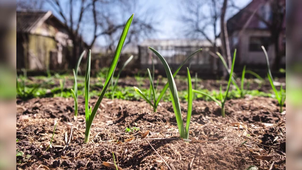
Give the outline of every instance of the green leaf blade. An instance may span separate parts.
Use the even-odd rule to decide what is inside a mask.
[[[192,89],[193,93],[198,93],[206,96],[213,100],[215,102],[221,107],[222,106],[220,101],[219,101],[210,95],[201,91],[193,90]]]
[[[186,137],[188,140],[189,136],[189,128],[191,119],[192,109],[193,99],[193,95],[192,84],[190,72],[188,67],[187,69],[187,75],[188,81],[187,79],[188,89],[188,100],[187,113],[186,128]]]
[[[154,103],[156,102],[155,90],[154,89],[154,84],[151,73],[149,69],[149,67],[147,70],[150,83],[150,87],[152,92],[152,95]]]
[[[241,83],[241,97],[243,97],[244,89],[244,84],[246,71],[246,67],[245,65],[242,72]]]
[[[122,71],[131,61],[133,59],[133,55],[131,55],[126,61],[123,65],[121,69],[119,70],[116,80],[113,85],[113,89],[112,92],[113,90],[112,95],[112,99],[116,90],[119,78]]]
[[[199,49],[195,51],[186,58],[181,64],[175,72],[174,71],[173,77],[175,77],[180,70],[186,62],[187,62],[196,54],[201,51],[203,50],[201,49]],[[157,106],[165,93],[169,86],[169,82],[167,83],[166,84],[158,97],[156,101],[155,106]]]
[[[135,87],[134,88],[135,90],[137,94],[138,94],[149,104],[153,107],[154,107],[154,106],[150,100],[148,99],[147,98],[142,92],[139,88]]]
[[[171,72],[171,70],[168,64],[164,58],[154,49],[150,47],[148,48],[159,58],[163,65],[167,76],[170,90],[171,96],[171,98],[175,114],[176,118],[177,124],[179,131],[181,137],[183,138],[187,137],[185,135],[185,131],[181,114],[181,109],[178,96],[177,88],[173,77],[174,77]]]
[[[115,52],[115,55],[112,62],[107,75],[106,80],[100,95],[89,117],[90,117],[87,123],[86,124],[85,139],[85,143],[87,143],[89,141],[90,129],[92,122],[99,107],[106,91],[112,78],[112,76],[115,70],[121,53],[122,49],[124,43],[129,30],[130,26],[132,22],[134,14],[128,20],[124,28],[118,44],[117,48]]]
[[[85,114],[86,122],[89,122],[90,118],[89,103],[89,93],[90,83],[90,79],[91,63],[91,50],[89,50],[89,54],[88,55],[86,68],[85,79],[85,88],[84,86],[85,94]]]
[[[223,100],[222,104],[223,102],[223,106],[226,101],[230,87],[231,82],[233,77],[232,76],[234,71],[234,67],[236,58],[236,54],[237,50],[235,49],[233,57],[233,60],[231,70],[229,77],[228,84],[226,91],[226,94],[224,98],[224,102]]]

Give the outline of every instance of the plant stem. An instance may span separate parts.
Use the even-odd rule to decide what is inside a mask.
[[[221,109],[221,113],[224,118],[225,116],[225,110],[224,103],[222,103]]]
[[[91,124],[90,123],[86,123],[86,125],[85,138],[84,143],[88,143],[89,141],[90,132]]]

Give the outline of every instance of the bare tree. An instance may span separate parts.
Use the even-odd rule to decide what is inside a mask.
[[[183,10],[179,17],[180,21],[184,23],[184,30],[183,30],[186,35],[186,36],[195,37],[205,38],[214,48],[214,52],[217,52],[217,38],[219,38],[218,26],[218,22],[220,18],[220,12],[219,5],[223,1],[219,0],[204,0],[206,1],[198,0],[193,0],[189,1],[185,0],[180,0],[181,3],[181,7]],[[212,35],[208,33],[208,32],[212,32]]]
[[[106,40],[107,44],[107,50],[112,51],[119,40],[120,32],[124,26],[123,22],[119,23],[119,17],[121,21],[126,20],[125,16],[129,17],[128,16],[135,12],[135,16],[132,22],[131,29],[129,32],[124,46],[126,46],[131,43],[136,43],[145,38],[149,37],[158,31],[154,26],[157,22],[153,17],[153,15],[148,15],[156,10],[151,8],[143,9],[138,4],[133,1],[123,1],[123,3],[117,11],[124,11],[129,14],[127,16],[123,13],[116,14],[114,11],[110,11],[104,12],[105,10],[99,8],[99,11],[97,11],[98,20],[97,22],[102,30],[105,31],[101,33]],[[105,8],[107,7],[102,6]]]
[[[18,10],[35,10],[42,9],[45,1],[41,0],[18,0],[16,1],[17,9]]]
[[[116,42],[119,34],[122,30],[125,24],[126,19],[134,12],[135,3],[124,0],[67,0],[63,1],[57,0],[48,0],[44,1],[36,0],[17,0],[21,2],[18,5],[20,9],[24,8],[32,10],[41,8],[45,2],[49,5],[44,5],[44,10],[50,10],[60,18],[71,39],[73,44],[72,53],[67,59],[70,68],[73,68],[76,64],[77,59],[80,53],[82,48],[91,49],[99,37],[109,38],[108,45],[112,50]],[[127,39],[126,44],[128,44],[140,36],[149,35],[156,31],[153,25],[154,21],[149,18],[143,18],[146,13],[140,13],[139,18],[135,17],[132,23],[132,27]],[[84,44],[83,36],[85,40]]]
[[[180,19],[184,24],[184,31],[187,36],[194,37],[198,37],[205,38],[213,47],[214,54],[211,52],[210,54],[217,57],[215,53],[218,52],[217,43],[219,37],[221,41],[221,46],[222,54],[226,59],[229,66],[231,65],[230,49],[229,46],[225,20],[228,6],[228,0],[190,0],[192,1],[181,0],[181,7],[185,10],[180,14]],[[225,69],[222,70],[225,76],[227,73]],[[220,61],[216,61],[218,66]],[[218,31],[220,27],[221,32]],[[218,59],[214,59],[214,61]]]

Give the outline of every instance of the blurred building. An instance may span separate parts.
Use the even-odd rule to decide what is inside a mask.
[[[237,53],[236,62],[241,65],[252,65],[257,66],[266,65],[266,61],[261,46],[263,45],[268,51],[270,63],[274,63],[275,54],[274,45],[271,41],[270,36],[271,34],[269,29],[263,21],[271,22],[272,18],[272,10],[270,4],[270,0],[252,0],[246,7],[242,9],[236,14],[227,21],[227,25],[229,33],[230,44],[232,52],[236,47]],[[283,24],[283,30],[279,38],[279,45],[278,43],[279,50],[285,54],[285,18]],[[285,57],[282,57],[281,64],[285,66]],[[285,0],[280,0],[279,2],[285,7]]]
[[[51,11],[46,12],[36,11],[17,11],[17,69],[26,68],[24,69],[35,70],[62,69],[66,58],[69,54],[69,51],[72,46],[72,42],[69,37],[68,33],[63,24],[60,20],[53,15]]]
[[[165,58],[172,70],[176,70],[180,65],[190,54],[199,49],[202,48],[202,51],[194,55],[192,59],[187,63],[183,67],[183,69],[190,66],[190,70],[194,72],[207,73],[217,71],[217,67],[216,63],[214,59],[210,54],[210,52],[213,52],[213,46],[207,40],[193,39],[181,39],[155,40],[149,39],[151,40],[146,40],[141,43],[138,47],[138,52],[139,62],[142,69],[149,68],[154,64],[155,68],[161,72],[164,72],[162,65],[158,57],[153,54],[153,52],[147,47],[151,47],[155,49]],[[220,45],[220,41],[218,41],[217,44],[218,48]]]

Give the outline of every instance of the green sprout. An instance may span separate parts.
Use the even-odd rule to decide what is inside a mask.
[[[116,78],[115,81],[112,81],[112,94],[111,98],[113,99],[114,97],[118,82],[118,80],[123,69],[130,63],[133,58],[133,55],[131,55],[128,59],[123,65],[121,69],[120,69]]]
[[[258,74],[252,71],[248,70],[246,70],[246,66],[245,65],[242,72],[241,81],[241,86],[239,87],[240,86],[236,83],[235,78],[236,78],[233,72],[233,76],[231,77],[231,81],[232,83],[236,88],[239,93],[241,98],[243,98],[246,93],[246,91],[244,89],[245,75],[246,73],[250,74],[254,76],[262,82],[264,81]],[[229,74],[230,76],[230,70],[232,70],[228,67],[224,58],[218,51],[217,53],[218,57],[220,58],[226,70],[227,70]]]
[[[180,137],[186,139],[188,139],[189,135],[189,128],[192,110],[193,94],[192,89],[192,85],[190,73],[189,69],[187,67],[188,85],[188,99],[187,116],[186,127],[184,127],[183,119],[182,118],[181,113],[181,109],[178,94],[177,88],[174,79],[175,74],[176,76],[175,72],[173,76],[169,66],[165,59],[154,49],[150,47],[149,48],[160,60],[164,66],[165,71],[168,79],[168,83],[166,85],[168,84],[170,89],[171,98],[174,111],[176,118],[177,124],[179,131]]]
[[[56,120],[55,119],[54,126],[52,137],[50,141],[49,145],[46,150],[47,151],[51,146],[52,148],[52,143],[54,136],[57,124],[58,124]]]
[[[140,129],[139,127],[127,127],[125,130],[125,132],[130,133],[137,131],[141,130]]]
[[[115,156],[114,152],[112,152],[114,165],[116,169],[117,170],[119,169],[116,163]]]
[[[282,86],[281,84],[280,90],[277,90],[274,84],[272,73],[271,73],[269,61],[267,52],[264,46],[261,46],[262,49],[265,55],[266,59],[267,66],[268,70],[268,78],[271,86],[275,94],[275,98],[277,99],[280,109],[280,113],[283,112],[283,106],[285,102],[286,97],[285,92],[285,91]]]
[[[150,83],[150,87],[149,91],[151,91],[152,96],[150,101],[146,96],[138,87],[134,87],[135,91],[152,107],[154,112],[156,112],[158,106],[160,101],[166,92],[167,88],[168,90],[169,84],[170,82],[168,81],[160,93],[157,99],[156,97],[154,85],[154,80],[153,80],[149,69],[147,69],[148,74]],[[187,57],[181,64],[174,73],[173,76],[173,80],[174,78],[186,62],[190,60],[194,55],[202,50],[203,49],[198,49]],[[155,49],[151,48],[149,48],[153,51]],[[151,101],[153,97],[153,102],[151,102]],[[156,53],[155,53],[156,55],[158,54]]]
[[[73,68],[74,82],[74,89],[71,89],[73,98],[74,98],[74,104],[75,116],[79,115],[78,114],[78,88],[77,81],[78,71],[80,64],[81,61],[86,52],[84,51],[83,51],[79,59],[76,67],[75,70]]]
[[[227,98],[229,91],[231,82],[235,83],[234,82],[234,78],[232,77],[233,75],[235,62],[236,56],[236,49],[234,52],[233,60],[230,72],[227,88],[224,96],[222,92],[222,88],[220,85],[220,96],[219,100],[216,99],[210,95],[201,91],[193,90],[194,93],[197,93],[207,96],[217,103],[221,108],[221,113],[224,118],[225,116],[225,104],[227,100]]]
[[[89,92],[90,80],[91,60],[91,50],[89,50],[89,52],[86,69],[85,80],[85,115],[86,125],[85,138],[84,142],[87,143],[89,142],[90,130],[92,123],[100,104],[101,104],[102,100],[107,89],[112,78],[112,76],[116,68],[120,55],[125,40],[133,18],[133,14],[128,20],[125,26],[121,36],[117,47],[115,53],[115,55],[112,62],[107,75],[103,88],[99,97],[93,109],[91,108],[93,107],[89,107]]]

